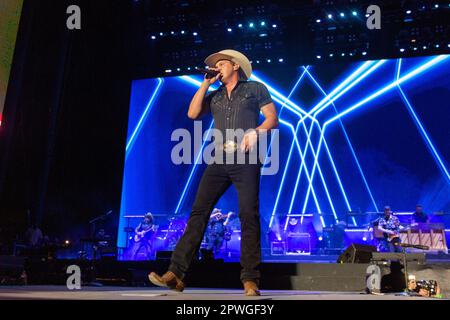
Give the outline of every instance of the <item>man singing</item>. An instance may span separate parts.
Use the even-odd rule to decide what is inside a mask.
[[[149,278],[153,284],[170,288],[180,292],[184,290],[184,277],[202,241],[212,209],[232,183],[238,192],[239,216],[241,223],[241,278],[246,296],[260,295],[259,289],[261,252],[260,235],[259,190],[261,163],[252,163],[249,159],[249,155],[257,146],[258,136],[278,126],[277,112],[267,89],[262,83],[246,80],[251,76],[252,66],[247,57],[235,50],[224,50],[206,57],[205,63],[211,69],[218,72],[217,76],[211,78],[207,75],[191,101],[188,112],[188,117],[194,120],[211,112],[214,119],[215,129],[222,134],[225,142],[219,143],[221,139],[215,139],[216,149],[216,158],[226,157],[227,161],[209,164],[203,174],[186,228],[173,253],[169,269],[162,277],[151,271]],[[230,130],[242,129],[245,133],[241,140],[227,138]],[[235,157],[244,155],[245,163],[229,163],[229,156]],[[210,86],[218,80],[223,84],[216,90],[207,94]],[[258,126],[260,111],[266,119]]]

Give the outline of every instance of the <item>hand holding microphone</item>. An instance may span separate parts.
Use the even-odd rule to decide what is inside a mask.
[[[205,74],[204,81],[211,85],[221,78],[221,75],[218,68],[211,68],[207,69],[201,68],[197,68],[195,69]]]

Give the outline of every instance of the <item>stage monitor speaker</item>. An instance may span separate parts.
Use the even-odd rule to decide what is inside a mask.
[[[376,247],[369,245],[364,245],[353,243],[340,255],[337,261],[339,263],[369,263],[372,257],[372,252],[376,252]]]

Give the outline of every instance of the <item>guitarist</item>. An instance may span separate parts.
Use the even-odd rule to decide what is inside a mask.
[[[401,243],[400,236],[400,232],[401,226],[398,218],[392,214],[391,208],[388,206],[384,206],[384,217],[381,217],[378,221],[378,228],[384,235],[384,241],[385,247],[388,251],[393,252],[402,252],[400,244]]]
[[[133,248],[132,253],[132,259],[135,260],[140,250],[144,248],[147,256],[149,259],[152,249],[152,236],[155,230],[153,215],[149,212],[144,215],[142,222],[135,228],[135,232]]]

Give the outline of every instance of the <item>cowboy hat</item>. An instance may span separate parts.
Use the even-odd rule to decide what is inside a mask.
[[[216,53],[212,54],[205,59],[205,64],[210,67],[215,67],[216,63],[221,60],[229,60],[239,65],[243,75],[246,81],[251,75],[252,71],[251,63],[249,60],[245,55],[235,50],[227,49],[228,50],[223,50]]]

